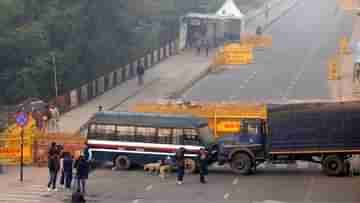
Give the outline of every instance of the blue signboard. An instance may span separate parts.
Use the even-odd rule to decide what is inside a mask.
[[[15,120],[16,120],[17,125],[19,125],[21,127],[27,126],[26,125],[28,121],[28,117],[26,113],[22,112],[19,113],[17,113],[16,116]]]

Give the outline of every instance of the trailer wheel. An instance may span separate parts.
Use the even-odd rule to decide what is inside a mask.
[[[131,164],[131,163],[127,156],[118,156],[117,158],[116,156],[115,163],[116,169],[121,170],[126,170],[130,168]]]
[[[236,153],[231,160],[231,167],[232,171],[236,173],[237,174],[246,175],[250,174],[252,165],[251,160],[251,159],[248,154],[242,153]]]
[[[185,158],[184,163],[185,161],[185,173],[189,174],[194,173],[197,171],[197,167],[196,163],[193,159]]]
[[[326,175],[331,176],[337,176],[344,172],[344,162],[340,157],[335,155],[330,155],[332,156],[327,156],[323,161],[322,165],[323,169],[326,174]]]

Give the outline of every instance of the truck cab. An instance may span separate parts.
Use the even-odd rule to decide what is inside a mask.
[[[218,163],[221,164],[229,163],[232,169],[235,173],[242,174],[247,174],[251,172],[257,165],[265,160],[266,144],[266,139],[267,133],[265,120],[261,119],[240,119],[240,131],[237,133],[228,134],[224,135],[218,139],[217,144],[218,153],[217,156]]]

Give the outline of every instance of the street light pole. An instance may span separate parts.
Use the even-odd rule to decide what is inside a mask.
[[[58,89],[57,74],[56,59],[55,54],[53,51],[51,55],[52,57],[52,62],[53,66],[54,78],[55,94],[56,97],[58,97]]]
[[[21,160],[20,167],[20,181],[23,182],[23,172],[24,160],[23,156],[24,142],[24,127],[21,127],[21,157],[19,158],[21,158],[20,162]]]

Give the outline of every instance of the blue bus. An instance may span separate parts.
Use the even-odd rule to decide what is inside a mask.
[[[168,115],[152,113],[113,112],[112,112],[97,112],[88,123],[87,142],[92,158],[95,162],[112,162],[116,168],[124,170],[129,168],[134,165],[143,165],[165,159],[174,156],[177,149],[183,146],[186,150],[185,159],[185,167],[187,172],[195,172],[197,168],[195,159],[200,148],[212,142],[212,135],[206,120],[189,116]]]

